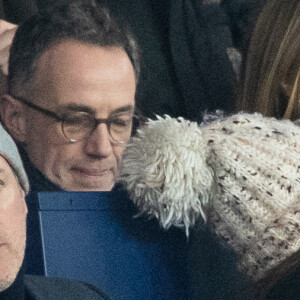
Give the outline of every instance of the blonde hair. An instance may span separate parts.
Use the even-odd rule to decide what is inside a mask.
[[[257,20],[250,42],[244,66],[243,78],[240,93],[237,102],[237,111],[259,112],[266,116],[271,116],[279,118],[286,118],[294,120],[300,117],[300,104],[299,106],[300,94],[300,0],[267,0]]]

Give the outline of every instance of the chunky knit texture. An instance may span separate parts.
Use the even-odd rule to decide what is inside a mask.
[[[258,114],[238,114],[230,117],[216,120],[203,127],[182,119],[174,119],[167,116],[154,121],[150,120],[132,140],[124,154],[121,178],[128,190],[131,198],[142,212],[158,218],[163,227],[167,228],[172,225],[186,227],[186,233],[198,218],[202,218],[210,229],[231,247],[239,257],[238,264],[239,269],[258,281],[274,268],[285,262],[300,249],[300,128],[288,120],[282,121],[263,117]]]

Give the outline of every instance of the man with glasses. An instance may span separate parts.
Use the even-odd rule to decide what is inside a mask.
[[[135,41],[124,26],[119,26],[111,17],[107,10],[97,5],[94,0],[82,0],[49,9],[30,18],[18,28],[11,50],[8,77],[8,92],[2,100],[0,111],[2,121],[20,148],[32,191],[108,191],[112,189],[118,176],[123,151],[134,127],[135,97],[136,86],[139,76],[139,52]],[[165,289],[166,294],[184,294],[186,289],[184,256],[185,240],[183,232],[162,233],[156,222],[147,222],[143,219],[133,218],[137,212],[130,201],[122,193],[111,200],[112,206],[109,215],[113,222],[106,225],[111,227],[112,239],[124,240],[125,253],[132,253],[132,258],[122,257],[122,249],[115,249],[111,255],[120,265],[118,269],[106,265],[106,255],[102,257],[105,267],[98,272],[107,274],[108,279],[117,276],[132,281],[127,285],[127,281],[120,287],[121,291],[135,291],[137,285],[142,293],[153,285],[153,296],[163,290],[170,279],[178,289]],[[35,272],[35,237],[30,233],[35,233],[33,224],[28,231],[27,260],[31,273]],[[160,254],[167,261],[166,266],[170,264],[170,274],[165,277],[164,268],[158,269],[159,277],[151,272],[161,263],[160,258],[151,260],[147,250],[149,245],[149,253]],[[126,267],[131,259],[135,260],[140,269]],[[101,259],[96,256],[87,258],[91,262]],[[150,262],[154,267],[150,270],[144,269]],[[109,247],[103,244],[103,252],[109,251]],[[140,283],[133,280],[140,273]],[[115,231],[116,223],[120,227],[120,231]],[[157,284],[160,277],[163,284]],[[180,277],[175,273],[180,269]],[[88,234],[88,228],[83,229]],[[82,256],[86,255],[78,250]]]
[[[129,32],[114,21],[107,10],[99,6],[93,1],[76,1],[72,3],[56,7],[40,13],[27,20],[17,31],[11,50],[9,65],[8,86],[8,94],[4,96],[1,105],[1,118],[7,129],[20,147],[27,172],[30,178],[32,191],[42,191],[66,190],[71,191],[108,191],[112,189],[118,176],[122,153],[131,133],[134,124],[135,94],[139,71],[139,57],[136,42]]]
[[[25,268],[25,264],[23,263],[26,240],[26,224],[27,208],[25,200],[25,195],[29,190],[29,183],[25,172],[16,145],[0,124],[0,299],[5,300],[27,300],[32,299],[37,300],[41,299],[45,300],[58,299],[78,300],[87,299],[109,299],[102,291],[91,285],[86,283],[73,281],[65,279],[24,275]]]

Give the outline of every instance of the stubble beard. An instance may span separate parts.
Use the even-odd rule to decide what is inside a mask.
[[[24,255],[22,256],[16,253],[16,251],[14,251],[13,256],[9,263],[10,263],[9,269],[5,274],[1,274],[3,272],[0,272],[0,293],[1,292],[7,289],[12,285],[16,278],[18,274],[21,267],[23,261]]]
[[[23,262],[25,253],[26,236],[26,232],[24,230],[24,236],[21,238],[25,241],[20,245],[20,249],[9,247],[8,251],[10,252],[9,258],[8,256],[7,259],[9,263],[9,267],[7,271],[0,270],[0,292],[4,291],[10,287],[14,282],[19,272]]]

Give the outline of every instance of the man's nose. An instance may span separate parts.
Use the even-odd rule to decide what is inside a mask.
[[[96,127],[92,133],[86,140],[84,145],[86,154],[90,156],[97,157],[95,158],[108,157],[113,151],[113,147],[107,125],[103,123],[101,123]]]

